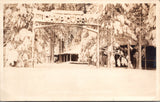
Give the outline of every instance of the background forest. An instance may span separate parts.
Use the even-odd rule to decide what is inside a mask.
[[[61,10],[72,11],[82,11],[86,14],[96,14],[101,13],[101,14],[98,20],[101,25],[100,30],[100,52],[103,48],[104,53],[108,53],[108,57],[112,51],[111,46],[114,46],[113,53],[122,53],[117,50],[120,45],[128,45],[126,44],[135,45],[136,53],[138,53],[138,49],[139,43],[146,46],[150,45],[156,47],[156,5],[154,4],[143,3],[141,4],[105,4],[107,5],[99,4],[92,4],[88,3],[84,4],[75,4],[69,3],[65,4],[40,4],[4,4],[4,12],[3,25],[4,30],[3,36],[4,64],[5,66],[14,65],[14,63],[17,63],[16,66],[22,67],[27,67],[31,66],[32,58],[31,60],[32,50],[32,41],[33,35],[32,31],[33,25],[33,16],[34,18],[33,10],[37,9],[43,11]],[[79,61],[83,62],[87,61],[88,57],[92,56],[92,62],[96,63],[96,41],[97,37],[96,33],[83,29],[76,27],[70,27],[63,25],[59,25],[56,29],[52,28],[45,28],[36,30],[35,45],[35,55],[37,63],[41,63],[45,62],[47,54],[49,56],[49,43],[50,33],[55,32],[55,38],[54,42],[55,46],[55,53],[58,53],[59,39],[63,39],[66,45],[64,47],[66,51],[76,50],[79,54]],[[109,56],[112,60],[113,55]],[[134,48],[130,45],[131,50]],[[143,55],[143,49],[142,51],[142,57]],[[110,60],[112,63],[114,61]]]

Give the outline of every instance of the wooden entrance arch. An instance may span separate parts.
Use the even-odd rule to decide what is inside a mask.
[[[89,30],[90,31],[95,32],[97,35],[97,47],[96,54],[97,58],[96,65],[99,69],[99,25],[99,20],[100,14],[93,15],[91,14],[83,14],[83,12],[79,11],[70,11],[56,10],[49,12],[44,12],[36,10],[35,12],[34,10],[33,26],[32,31],[33,31],[32,48],[32,67],[34,67],[34,63],[35,58],[34,57],[34,53],[35,33],[35,29],[38,29],[48,27],[54,27],[58,25],[64,25],[80,27],[80,28]],[[54,60],[54,53],[53,51],[51,58],[51,60]],[[97,29],[92,29],[87,27],[88,26],[93,26]]]

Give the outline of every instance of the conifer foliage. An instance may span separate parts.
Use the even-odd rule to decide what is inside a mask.
[[[86,3],[87,4],[81,3],[77,4],[73,3],[68,3],[57,4],[59,3],[51,4],[40,4],[34,3],[36,4],[4,4],[3,31],[3,35],[4,61],[4,65],[9,66],[30,67],[32,62],[32,43],[34,34],[32,29],[33,27],[33,17],[34,15],[33,10],[50,11],[55,10],[78,11],[82,11],[86,14],[97,14],[97,13],[101,14],[99,18],[97,18],[99,22],[97,22],[101,25],[99,29],[100,45],[100,49],[106,48],[105,53],[109,55],[111,52],[116,53],[115,49],[119,47],[121,44],[125,44],[129,42],[130,44],[134,44],[138,46],[139,42],[139,37],[141,33],[142,45],[149,45],[156,46],[156,5],[151,3],[133,4],[109,4],[101,5]],[[49,55],[50,45],[50,41],[51,33],[54,33],[54,47],[55,53],[58,52],[59,40],[63,39],[66,44],[64,47],[66,52],[75,48],[72,46],[78,46],[79,54],[79,61],[84,62],[88,61],[88,57],[91,57],[92,62],[96,63],[96,48],[97,34],[91,31],[85,29],[81,29],[84,27],[73,27],[65,25],[59,25],[55,28],[48,28],[50,27],[34,30],[36,35],[34,40],[35,42],[35,58],[37,63],[41,63],[45,62],[46,55]],[[89,26],[88,28],[96,29],[96,28]],[[113,57],[113,54],[109,57]],[[124,39],[119,39],[123,37]],[[112,47],[114,47],[112,52]]]

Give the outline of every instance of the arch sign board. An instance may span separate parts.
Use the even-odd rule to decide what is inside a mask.
[[[95,26],[97,25],[98,27],[98,17],[101,15],[97,14],[85,14],[81,11],[72,11],[56,10],[48,12],[44,11],[46,12],[36,10],[35,12],[34,10],[34,16],[33,20],[35,21],[35,27],[41,26],[38,24],[42,23],[46,23],[61,24],[69,24],[78,25],[76,24],[81,25],[95,25]]]

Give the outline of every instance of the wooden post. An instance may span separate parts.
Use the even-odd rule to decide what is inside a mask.
[[[113,24],[112,24],[111,37],[111,49],[110,62],[110,67],[113,68],[114,67],[113,64],[113,60],[112,60],[114,56],[113,55],[113,41],[114,43],[113,37],[113,33],[114,29]],[[115,22],[111,22],[113,23]]]
[[[70,53],[70,61],[72,61],[72,55]]]
[[[99,68],[99,26],[97,26],[97,32],[98,30],[97,37],[97,58],[96,67]]]
[[[59,41],[59,62],[62,62],[62,42],[60,38]]]
[[[130,44],[129,41],[127,47],[128,45],[128,68],[131,68],[131,64],[130,57]]]
[[[50,56],[50,62],[53,63],[53,57],[54,59],[53,52],[53,31],[52,31],[50,39],[50,54],[51,58]]]
[[[68,54],[66,54],[66,63],[68,60]]]
[[[141,65],[142,66],[141,60],[142,62],[141,55],[141,49],[142,47],[141,42],[142,44],[141,39],[141,35],[140,33],[139,40],[139,50],[138,48],[139,52],[139,69],[142,69]]]
[[[108,68],[110,68],[110,54],[108,49]]]
[[[6,46],[5,48],[3,44],[3,67],[6,67]]]
[[[53,56],[53,64],[54,62],[54,54],[55,44],[54,46],[55,42],[55,28],[54,26],[53,37],[53,54],[52,52]]]
[[[63,38],[61,41],[61,51],[63,54]]]
[[[50,36],[51,36],[50,39],[50,54],[51,58],[50,56],[50,62],[53,63],[54,63],[54,34],[55,36],[54,32],[55,33],[52,29],[52,32]]]
[[[59,54],[61,54],[61,39],[59,39]]]
[[[59,56],[59,62],[62,62],[62,57],[60,53]]]
[[[108,57],[107,55],[108,59],[107,57],[108,64],[107,62],[108,65],[108,69],[110,66],[110,59],[109,46],[109,41],[108,43],[107,51]],[[108,30],[106,31],[108,32]],[[110,34],[108,34],[108,35],[109,35]]]
[[[107,58],[106,64],[108,64],[105,66],[109,68],[109,48],[108,50],[109,46],[109,42],[108,41],[109,37],[107,37]],[[108,30],[108,22],[107,25],[107,36],[109,35]]]
[[[52,37],[53,33],[51,33],[50,36],[50,63],[52,63],[53,62],[52,53],[53,48],[52,43]]]
[[[32,33],[33,33],[32,40],[32,66],[34,69],[34,47],[35,41],[34,43],[35,39],[35,29],[34,25],[35,27],[35,22],[33,20],[33,24]]]
[[[142,39],[142,30],[141,32],[142,26],[142,4],[141,6],[141,18],[140,22],[141,26],[139,38],[139,50],[138,48],[139,54],[139,69],[142,69],[142,64],[141,60],[142,62],[141,56],[142,56],[141,52],[142,48],[141,50],[142,46],[141,43],[142,45],[141,37]]]
[[[128,39],[128,45],[127,43],[128,51],[128,68],[131,68],[131,64],[130,53],[130,43]],[[127,34],[127,27],[126,29],[126,36]]]
[[[114,18],[113,20],[114,16],[114,12],[112,7],[112,13],[111,18],[112,16],[111,21],[112,19],[112,23],[111,27],[112,25],[111,36],[111,51],[110,62],[111,66],[109,67],[113,68],[113,60],[112,62],[113,54],[113,35],[114,29],[113,25],[114,21],[113,22]]]

